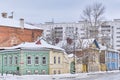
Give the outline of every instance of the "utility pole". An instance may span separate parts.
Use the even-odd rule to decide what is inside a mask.
[[[77,38],[77,26],[74,31],[74,73],[76,73],[76,58],[75,60],[76,56],[76,46],[75,42],[77,41],[75,41]]]

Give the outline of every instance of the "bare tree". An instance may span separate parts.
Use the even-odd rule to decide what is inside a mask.
[[[83,11],[83,14],[81,18],[87,23],[84,23],[89,25],[86,26],[86,30],[89,32],[86,32],[88,36],[89,33],[91,35],[88,37],[92,37],[91,36],[95,38],[97,38],[98,30],[99,26],[102,24],[103,16],[103,15],[105,11],[105,7],[101,4],[103,3],[95,3],[92,5],[90,5],[86,7]]]

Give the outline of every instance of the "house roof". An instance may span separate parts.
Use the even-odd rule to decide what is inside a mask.
[[[6,49],[20,49],[18,48],[23,49],[51,49],[63,51],[65,50],[61,48],[47,43],[43,38],[39,38],[37,41],[33,42],[25,42],[18,45],[16,46],[3,48]]]
[[[21,28],[20,23],[19,19],[18,21],[13,19],[5,18],[1,18],[0,16],[0,26],[5,26],[10,27]],[[28,24],[24,23],[24,28],[29,29],[38,29],[42,30],[42,29]]]
[[[65,40],[62,41],[57,44],[57,46],[62,47],[67,46],[65,47],[74,48],[74,45],[76,49],[81,49],[88,48],[90,45],[91,44],[95,43],[96,47],[99,48],[100,48],[97,42],[94,38],[91,39],[81,39],[73,41],[73,43],[71,44],[67,43],[67,41]],[[75,41],[75,45],[74,43]]]

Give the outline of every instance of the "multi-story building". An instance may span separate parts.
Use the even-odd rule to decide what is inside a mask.
[[[112,26],[109,24],[112,22],[106,22],[102,24],[100,30],[99,37],[101,44],[107,46],[107,47],[111,47],[112,49],[112,45],[113,37],[112,39],[113,33],[112,35],[113,31]]]
[[[120,50],[120,19],[115,19],[111,25],[113,29],[113,37],[112,35],[113,41],[113,48],[119,50]]]
[[[88,26],[85,22],[81,21],[77,23],[76,22],[70,23],[55,23],[53,22],[49,23],[51,22],[47,23],[38,25],[40,28],[44,28],[44,37],[48,39],[48,41],[53,40],[51,41],[55,43],[53,44],[57,43],[62,40],[66,40],[67,38],[74,39],[78,39],[78,38],[80,39],[89,38],[92,33],[90,35],[90,33],[87,28],[88,28]],[[98,32],[98,41],[104,45],[106,45],[108,47],[113,48],[119,50],[120,50],[120,26],[119,28],[120,24],[120,20],[118,19],[116,19],[112,21],[106,21],[101,25],[102,26],[97,29],[99,29]],[[95,37],[90,37],[93,38]],[[92,31],[92,28],[91,29]]]
[[[113,21],[109,21],[104,24],[106,25],[102,25],[101,28],[101,38],[104,44],[108,47],[112,47],[114,49],[120,50],[120,19],[114,19]]]
[[[75,23],[76,22],[70,23],[56,23],[50,22],[52,23],[48,23],[37,25],[37,26],[41,28],[44,28],[44,33],[43,33],[45,38],[47,39],[48,37],[49,41],[51,37],[53,40],[51,40],[55,43],[57,43],[62,40],[66,40],[67,38],[74,39],[75,38],[76,39],[81,38],[85,38],[86,34],[84,33],[86,32],[85,25],[83,22]]]

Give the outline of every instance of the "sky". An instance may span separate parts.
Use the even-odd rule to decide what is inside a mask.
[[[63,22],[77,22],[79,21],[82,14],[82,12],[85,8],[87,6],[97,2],[100,3],[102,3],[105,7],[106,8],[105,11],[104,16],[106,20],[108,20],[119,19],[120,17],[120,0],[0,0],[0,13],[5,12],[9,13],[8,14],[8,16],[10,16],[12,11],[14,12],[14,19],[19,20],[19,18],[24,18],[26,23],[27,22],[28,22],[37,24],[47,22],[54,20],[54,22],[58,22],[56,23]]]

